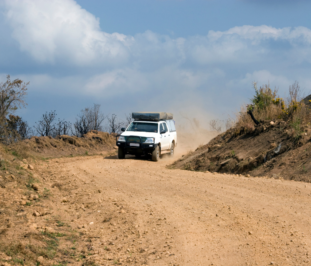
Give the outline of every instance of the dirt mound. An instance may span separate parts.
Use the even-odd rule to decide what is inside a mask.
[[[76,155],[82,155],[97,154],[101,152],[110,150],[114,147],[116,142],[116,138],[115,134],[111,134],[104,132],[96,131],[94,130],[89,132],[80,138],[73,136],[62,135],[55,138],[49,137],[33,137],[29,139],[23,141],[10,146],[9,149],[15,150],[19,153],[23,153],[23,157],[26,157],[26,153],[33,155],[37,155],[48,158],[53,157]]]
[[[204,171],[240,174],[255,176],[265,176],[310,182],[310,178],[311,162],[310,158],[311,152],[311,142],[310,144],[311,129],[310,124],[303,126],[299,126],[283,121],[267,121],[253,128],[240,127],[238,128],[233,128],[217,136],[206,145],[200,147],[184,156],[179,160],[173,163],[170,167],[197,171]]]

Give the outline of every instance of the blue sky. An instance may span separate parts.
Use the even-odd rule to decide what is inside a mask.
[[[73,121],[80,110],[95,103],[101,104],[103,112],[107,114],[117,113],[121,120],[126,113],[134,111],[172,111],[177,117],[186,112],[191,112],[192,116],[198,117],[207,124],[209,119],[233,117],[242,104],[246,104],[253,93],[252,83],[256,81],[260,85],[270,83],[272,87],[278,87],[281,96],[286,94],[289,86],[297,80],[306,94],[310,93],[311,83],[311,20],[309,15],[311,8],[311,1],[297,0],[198,0],[194,1],[178,0],[75,0],[5,0],[1,2],[0,34],[5,37],[0,39],[0,77],[3,82],[7,73],[30,82],[26,109],[17,112],[33,125],[45,111],[57,110],[58,117]]]

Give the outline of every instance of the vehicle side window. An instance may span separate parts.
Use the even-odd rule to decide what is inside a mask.
[[[165,131],[166,133],[168,130],[166,124],[167,123],[164,123],[162,124]]]
[[[171,132],[175,131],[174,128],[174,124],[172,120],[169,120],[170,130]]]
[[[170,132],[172,132],[176,131],[175,124],[173,120],[170,120],[166,121],[168,125]]]
[[[170,120],[171,124],[172,131],[176,131],[175,123],[174,120]]]
[[[165,131],[166,127],[165,129],[165,124],[163,123],[161,123],[160,130],[160,132]]]
[[[171,124],[170,122],[172,121],[168,120],[166,122],[168,128],[170,132],[172,131]]]

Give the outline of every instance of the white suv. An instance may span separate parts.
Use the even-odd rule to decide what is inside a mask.
[[[126,154],[131,154],[137,157],[150,154],[153,161],[158,161],[162,153],[169,153],[172,157],[174,154],[174,150],[177,145],[177,136],[175,124],[172,113],[133,113],[131,117],[135,120],[126,128],[122,128],[123,133],[117,138],[118,154],[118,159],[124,159]]]

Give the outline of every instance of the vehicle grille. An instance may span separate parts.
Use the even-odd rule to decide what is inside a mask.
[[[140,137],[131,136],[127,138],[127,142],[136,143],[140,143]]]

